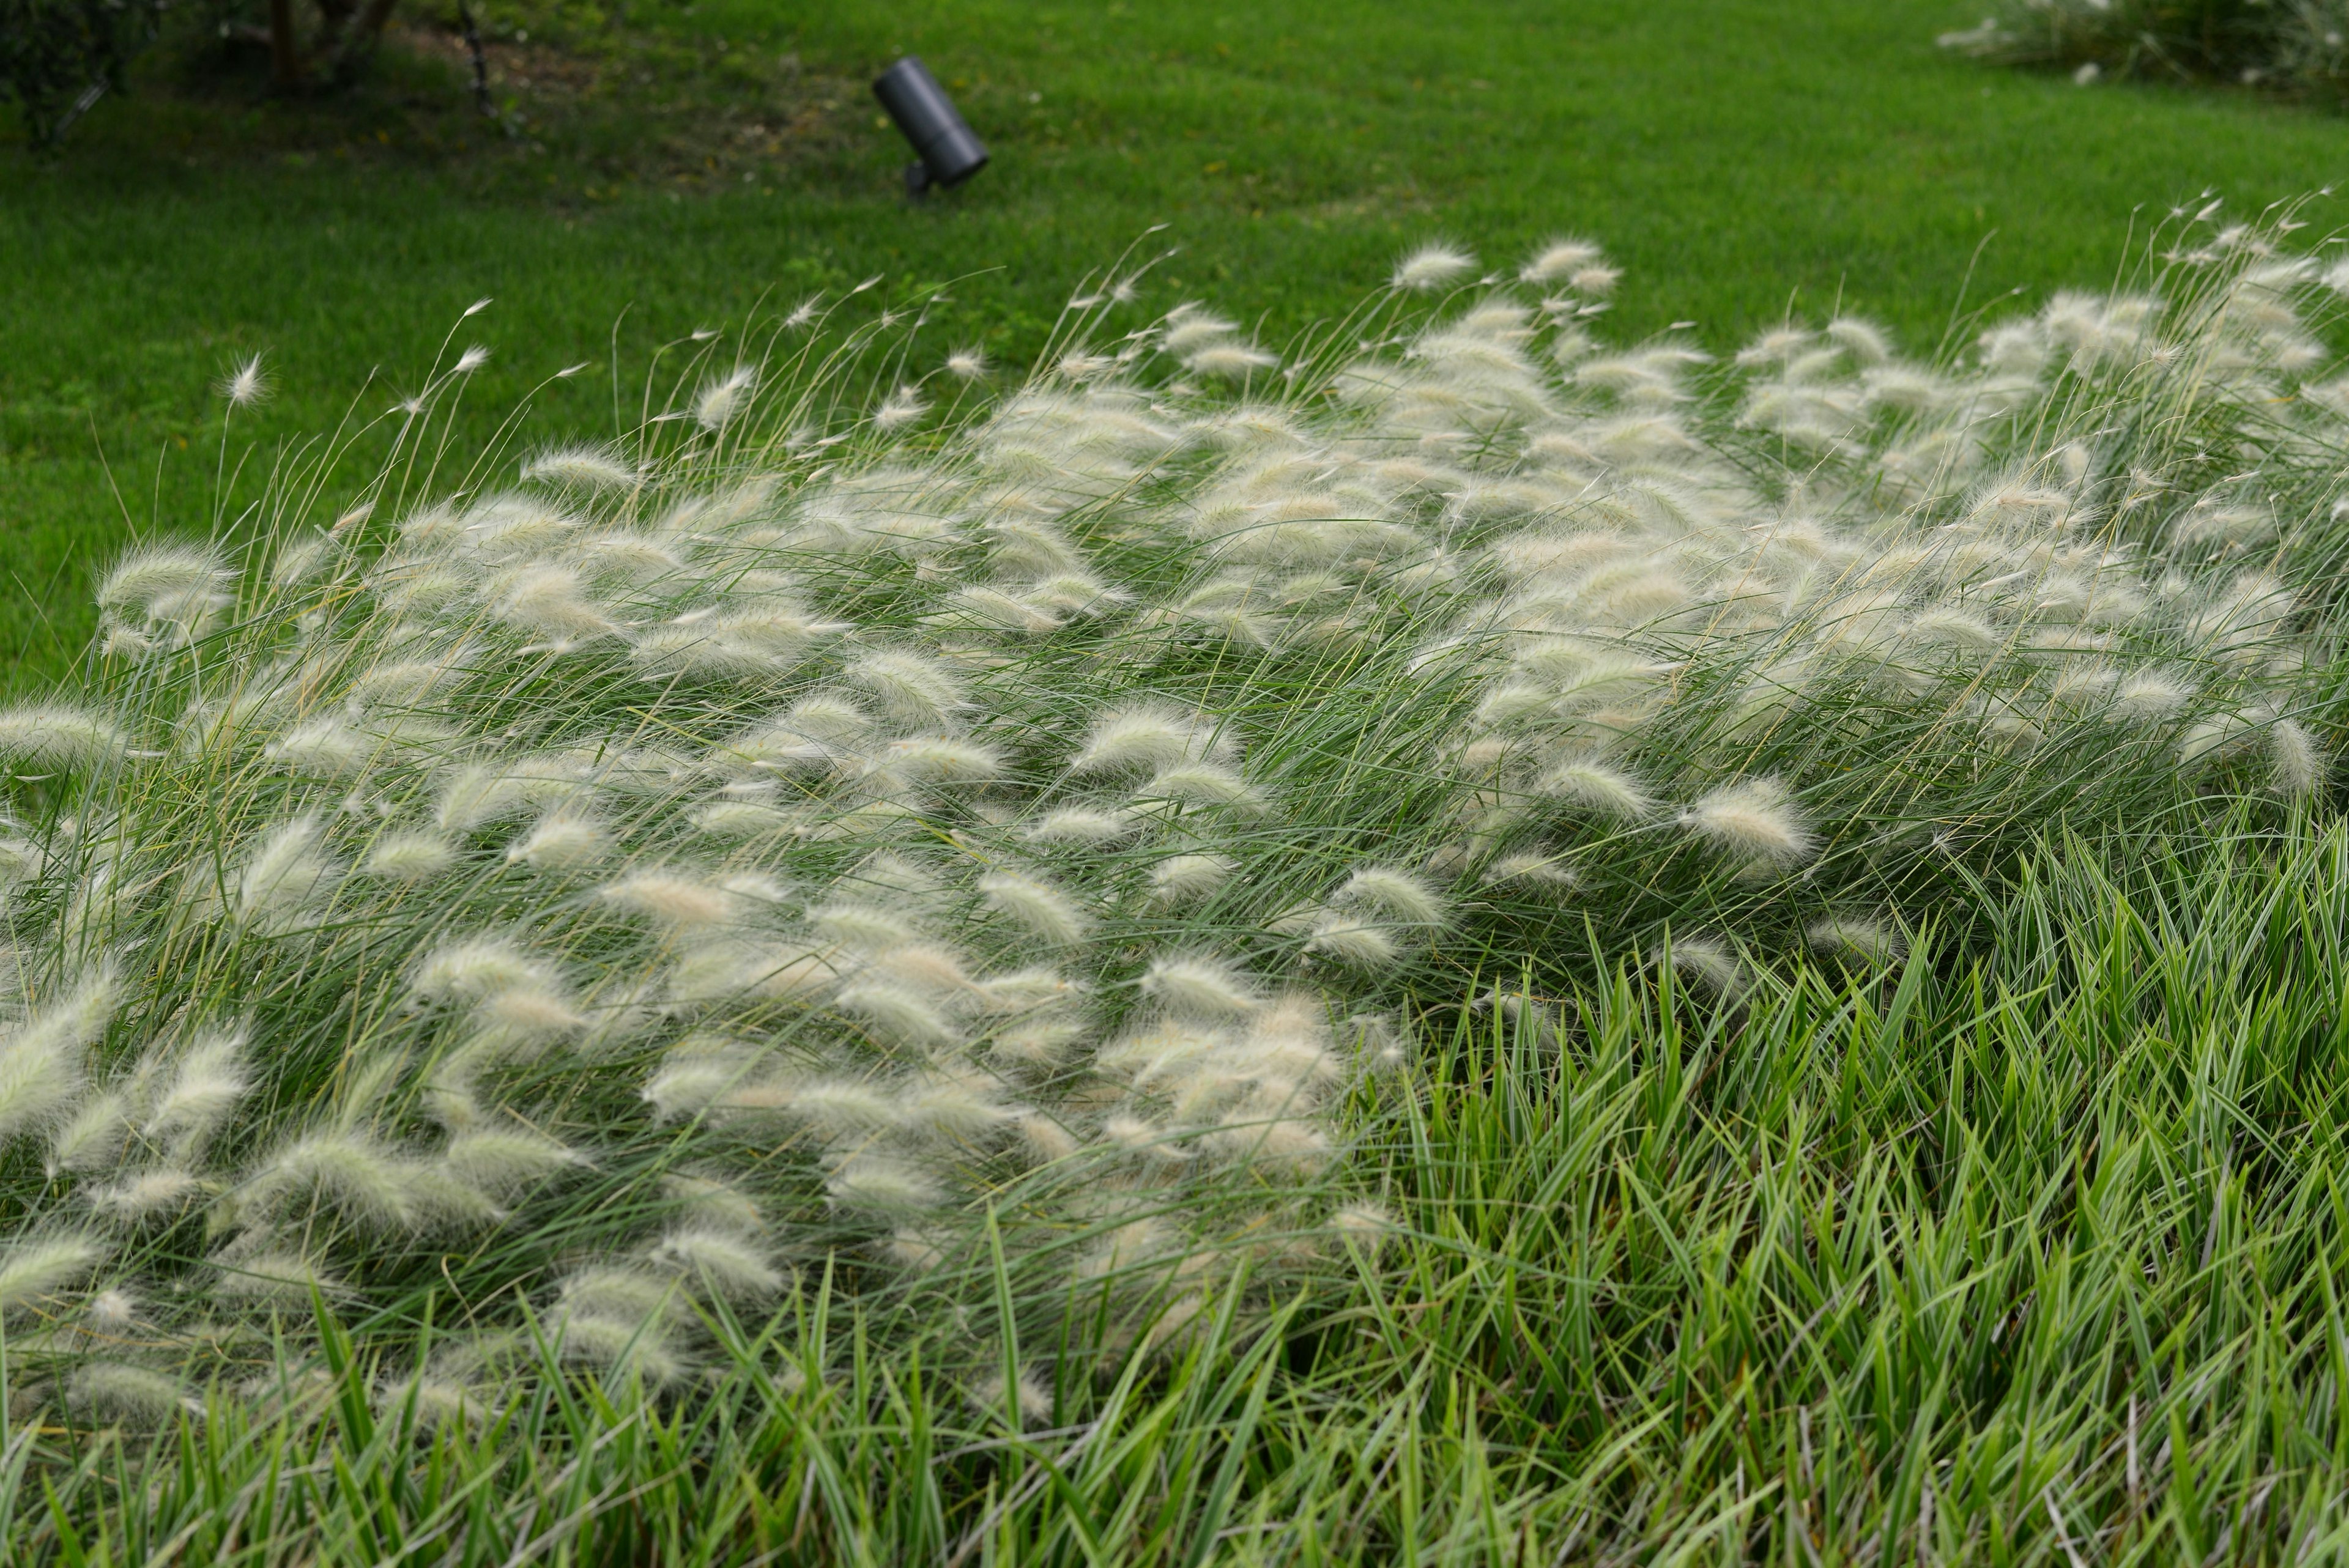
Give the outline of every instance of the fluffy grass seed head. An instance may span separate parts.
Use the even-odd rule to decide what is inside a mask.
[[[1331,902],[1340,904],[1368,904],[1403,923],[1423,925],[1441,925],[1449,916],[1449,907],[1444,897],[1422,879],[1396,869],[1372,866],[1357,869],[1340,888]]]
[[[929,405],[915,387],[900,386],[876,407],[872,417],[872,423],[875,428],[884,432],[895,432],[916,423],[928,412]]]
[[[1816,841],[1810,829],[1792,804],[1783,784],[1771,778],[1730,784],[1707,793],[1682,815],[1682,825],[1715,848],[1755,868],[1785,869],[1803,863],[1816,852]]]
[[[596,864],[608,856],[612,847],[610,833],[597,821],[578,812],[559,810],[541,820],[506,851],[507,862],[524,864],[540,871],[568,871]]]
[[[0,710],[0,762],[23,774],[76,771],[101,765],[123,755],[129,744],[119,726],[104,715],[61,703],[43,702],[18,705]]]
[[[216,385],[217,393],[233,407],[252,407],[266,400],[273,389],[273,384],[264,366],[264,356],[256,353],[233,365],[222,377]]]
[[[98,1171],[115,1164],[129,1130],[129,1103],[124,1093],[111,1090],[83,1099],[53,1132],[44,1172],[53,1178],[60,1171]]]
[[[1332,913],[1317,920],[1304,946],[1307,953],[1323,955],[1358,968],[1371,969],[1394,963],[1401,950],[1393,934],[1384,927],[1343,913]]]
[[[1395,1226],[1392,1217],[1380,1205],[1364,1201],[1341,1206],[1330,1216],[1330,1227],[1346,1242],[1358,1249],[1366,1256],[1374,1259],[1393,1236]]]
[[[322,849],[323,822],[316,814],[306,814],[273,829],[252,849],[237,876],[230,913],[238,922],[268,923],[295,914],[329,891],[340,868]]]
[[[0,1252],[0,1315],[35,1304],[55,1295],[98,1266],[108,1257],[110,1248],[92,1235],[71,1233],[26,1235]]]
[[[1065,807],[1050,810],[1027,826],[1023,835],[1033,843],[1047,845],[1101,846],[1132,836],[1142,825],[1132,812],[1078,807]]]
[[[1007,869],[982,875],[977,885],[988,906],[1011,918],[1043,941],[1058,945],[1071,945],[1083,940],[1092,924],[1088,915],[1063,892],[1042,879]]]
[[[1395,266],[1390,285],[1398,290],[1429,292],[1455,281],[1475,269],[1475,258],[1459,247],[1438,242],[1425,244],[1405,255]]]
[[[450,868],[457,861],[457,851],[442,835],[424,829],[390,832],[377,840],[357,863],[357,874],[399,882],[419,882],[429,880]]]
[[[170,1423],[183,1415],[202,1418],[203,1407],[179,1380],[160,1371],[119,1361],[88,1361],[72,1370],[64,1385],[66,1403],[78,1415],[88,1418],[150,1427]]]
[[[606,903],[678,930],[734,924],[743,914],[742,901],[732,890],[694,878],[661,871],[642,871],[599,889],[599,895]]]
[[[109,965],[91,970],[62,996],[0,1038],[0,1142],[50,1122],[75,1101],[83,1080],[85,1053],[104,1033],[120,999],[120,986],[116,971]]]
[[[1600,817],[1630,821],[1641,820],[1654,810],[1651,799],[1627,772],[1588,759],[1576,758],[1554,766],[1540,776],[1536,787],[1540,793],[1572,803]]]
[[[757,374],[754,368],[746,366],[738,367],[724,377],[707,383],[697,397],[694,411],[695,419],[705,428],[714,432],[721,430],[736,417],[753,394],[757,384]]]
[[[419,996],[430,1000],[477,1001],[504,991],[526,986],[548,988],[555,977],[552,965],[530,954],[512,938],[492,933],[453,939],[430,951],[412,970],[411,987]]]
[[[1838,961],[1868,967],[1877,967],[1899,960],[1907,952],[1907,939],[1898,925],[1884,920],[1836,915],[1813,923],[1806,933],[1808,944],[1816,952]]]
[[[908,652],[880,652],[852,662],[843,673],[847,680],[875,696],[892,717],[907,723],[938,725],[967,706],[958,682],[946,668],[931,659]]]
[[[1191,954],[1160,958],[1151,963],[1140,985],[1141,993],[1177,1014],[1210,1019],[1244,1017],[1257,1011],[1262,1000],[1243,974],[1225,961],[1204,955]]]
[[[624,491],[640,482],[640,472],[608,448],[592,445],[572,445],[547,449],[526,461],[520,473],[524,481],[536,481],[584,491]]]
[[[1732,1002],[1744,995],[1751,984],[1744,965],[1720,940],[1702,935],[1673,936],[1669,943],[1668,959],[1671,970],[1707,995]]]
[[[1156,902],[1172,907],[1211,896],[1227,883],[1237,868],[1231,858],[1212,852],[1190,852],[1171,856],[1154,866],[1149,874],[1150,892]]]
[[[2271,764],[2271,784],[2276,791],[2292,799],[2315,796],[2325,785],[2328,768],[2313,737],[2306,727],[2289,718],[2276,718],[2267,727]]]
[[[1591,242],[1573,237],[1562,237],[1547,242],[1527,262],[1519,273],[1520,279],[1527,284],[1540,285],[1566,279],[1581,271],[1598,266],[1604,262],[1604,253],[1600,246]]]
[[[253,1086],[245,1056],[247,1037],[244,1030],[202,1031],[181,1054],[166,1085],[151,1103],[140,1127],[140,1135],[150,1142],[171,1149],[175,1159],[192,1160],[220,1130]]]
[[[1254,346],[1237,343],[1217,343],[1196,349],[1185,360],[1185,367],[1195,375],[1232,380],[1244,380],[1257,372],[1277,369],[1280,364],[1278,356]]]
[[[182,545],[147,545],[130,551],[103,579],[96,597],[100,609],[115,611],[136,608],[154,619],[172,618],[169,612],[218,593],[231,574],[212,551]]]
[[[585,1163],[581,1156],[562,1142],[524,1127],[508,1126],[465,1132],[452,1138],[441,1155],[445,1164],[460,1180],[492,1198],[502,1200],[553,1175]]]
[[[731,1300],[756,1302],[769,1301],[782,1292],[787,1282],[765,1249],[736,1230],[689,1225],[667,1233],[647,1256],[657,1267],[674,1269],[717,1295]]]
[[[1099,773],[1149,773],[1207,756],[1215,749],[1212,735],[1195,717],[1170,707],[1148,704],[1117,709],[1094,721],[1084,744],[1069,766],[1071,774],[1079,776]]]
[[[993,1374],[975,1384],[968,1393],[971,1405],[980,1413],[992,1418],[1015,1410],[1022,1427],[1040,1425],[1050,1420],[1054,1409],[1053,1397],[1031,1369],[1020,1368],[1015,1379],[1008,1386],[1001,1373]]]

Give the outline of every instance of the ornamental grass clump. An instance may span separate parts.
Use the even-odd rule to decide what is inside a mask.
[[[1906,363],[1864,322],[1781,328],[1719,371],[1682,338],[1609,348],[1587,330],[1617,273],[1587,242],[1552,242],[1506,284],[1433,246],[1341,328],[1277,356],[1196,305],[1124,329],[1118,281],[1075,306],[1033,377],[988,400],[975,357],[916,386],[898,314],[795,313],[761,358],[693,367],[627,441],[486,458],[461,484],[431,478],[438,405],[479,354],[396,411],[392,454],[359,496],[296,475],[247,557],[171,546],[134,553],[100,591],[110,622],[85,692],[0,713],[11,957],[0,1106],[15,1234],[0,1251],[11,1364],[92,1420],[169,1415],[205,1390],[277,1397],[326,1315],[358,1325],[393,1398],[451,1421],[494,1413],[546,1359],[689,1399],[733,1323],[838,1296],[933,1336],[976,1399],[1035,1420],[1111,1357],[1180,1344],[1206,1305],[1244,1315],[1361,1248],[1378,1211],[1350,1187],[1342,1099],[1359,1074],[1402,1068],[1412,1014],[1526,972],[1557,984],[1635,954],[1733,1003],[1774,958],[1814,950],[1861,975],[1899,959],[1924,920],[1956,925],[2054,816],[2088,838],[2303,811],[2327,789],[2333,459],[2348,408],[2302,321],[2324,280],[2270,232],[2200,227],[2142,294],[2057,300],[1948,364]]]

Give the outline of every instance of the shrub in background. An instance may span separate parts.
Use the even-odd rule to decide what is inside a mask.
[[[2349,4],[2343,0],[2001,0],[2000,7],[1976,27],[1941,35],[1942,46],[2011,63],[2048,65],[2071,69],[2084,84],[2106,74],[2140,77],[2222,81],[2303,91],[2337,100],[2349,91]]]
[[[34,144],[49,145],[107,90],[119,88],[128,64],[156,35],[169,0],[0,0],[0,96],[16,99]]]

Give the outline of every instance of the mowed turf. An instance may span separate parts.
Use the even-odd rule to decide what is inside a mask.
[[[134,531],[203,530],[254,496],[280,443],[379,409],[417,379],[457,314],[482,295],[497,303],[467,326],[496,354],[470,398],[478,433],[548,372],[585,360],[595,370],[540,396],[530,432],[611,429],[614,344],[631,392],[657,343],[879,273],[902,282],[964,278],[928,346],[977,338],[1011,363],[1035,348],[1072,285],[1160,222],[1144,247],[1180,246],[1144,291],[1136,316],[1197,294],[1282,335],[1347,308],[1413,240],[1450,235],[1500,264],[1559,229],[1599,236],[1629,268],[1609,327],[1632,338],[1685,320],[1716,349],[1789,314],[1867,311],[1921,347],[2005,291],[2109,284],[2146,220],[2210,188],[2246,211],[2323,186],[2349,170],[2349,120],[2241,95],[2074,85],[1948,57],[1932,37],[1972,15],[1932,0],[1828,0],[1795,10],[1766,0],[1433,0],[1423,5],[939,3],[873,7],[711,1],[658,11],[657,26],[755,64],[788,53],[837,88],[831,140],[718,181],[609,180],[560,153],[486,181],[461,159],[285,155],[264,103],[181,150],[182,119],[140,98],[106,102],[54,160],[0,149],[0,657],[19,689],[69,669],[88,633],[90,573]],[[965,191],[912,206],[895,182],[905,150],[856,85],[901,52],[920,52],[954,88],[996,161]],[[279,396],[233,432],[232,468],[253,445],[244,482],[215,508],[220,406],[207,387],[232,356],[265,352]]]

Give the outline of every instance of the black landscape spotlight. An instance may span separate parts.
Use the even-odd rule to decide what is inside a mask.
[[[988,161],[988,152],[962,119],[944,89],[916,56],[899,59],[874,82],[874,92],[917,154],[917,160],[905,170],[908,192],[918,197],[932,186],[953,187],[972,176]]]

